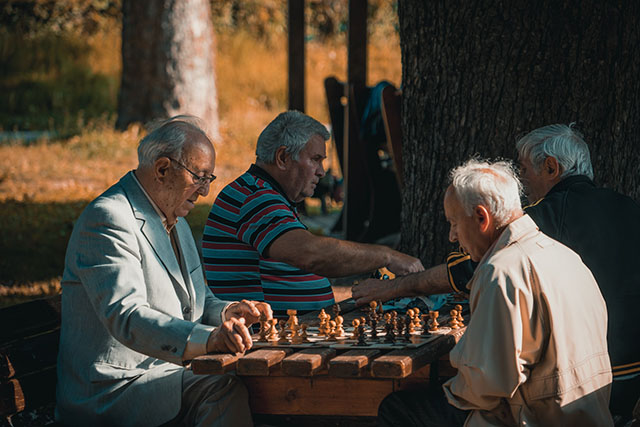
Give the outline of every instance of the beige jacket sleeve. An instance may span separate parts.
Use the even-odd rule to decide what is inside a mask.
[[[540,357],[542,346],[541,324],[538,319],[538,314],[532,312],[533,300],[521,262],[516,263],[506,271],[496,270],[496,266],[485,264],[477,270],[472,288],[472,318],[465,333],[450,355],[451,364],[458,369],[458,374],[444,385],[445,392],[450,403],[458,408],[468,410],[491,410],[499,406],[503,398],[510,399],[517,389],[528,377],[529,372],[528,367]]]

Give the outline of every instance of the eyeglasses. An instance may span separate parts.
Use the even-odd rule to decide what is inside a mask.
[[[176,163],[181,167],[191,174],[194,183],[200,186],[209,185],[217,178],[215,175],[207,176],[200,176],[195,173],[188,168],[180,162],[170,157],[167,157],[172,161]]]

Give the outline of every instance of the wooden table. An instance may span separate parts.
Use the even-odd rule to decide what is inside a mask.
[[[252,350],[243,355],[217,354],[201,356],[193,360],[191,365],[195,374],[219,374],[235,370],[236,374],[242,378],[249,391],[250,406],[254,414],[321,415],[375,417],[380,401],[391,392],[426,385],[431,377],[438,374],[433,369],[439,360],[448,358],[448,353],[464,332],[464,328],[453,331],[417,348],[407,348],[388,351],[368,348],[345,350],[340,350],[324,347],[302,349],[282,348],[265,348]],[[356,308],[352,299],[341,303],[341,314],[349,325],[350,319],[361,316],[362,312]],[[299,316],[300,322],[317,323],[317,312]],[[442,316],[438,319],[446,322],[447,316]]]

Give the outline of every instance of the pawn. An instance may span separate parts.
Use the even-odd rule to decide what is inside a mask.
[[[456,309],[458,313],[457,317],[458,325],[461,327],[465,326],[464,325],[464,320],[462,314],[462,306],[458,304],[456,305],[455,306],[455,310]]]
[[[421,323],[421,330],[422,334],[429,334],[429,326],[430,318],[429,314],[422,314],[420,317],[422,318]]]
[[[414,330],[419,330],[422,326],[421,315],[420,310],[418,307],[414,307],[413,310],[414,311],[413,324]]]
[[[415,332],[415,320],[416,316],[415,311],[414,309],[408,309],[407,312],[405,320],[406,325],[405,326],[405,333],[407,333],[411,334]]]
[[[336,325],[337,325],[335,320],[330,320],[328,323],[328,330],[327,334],[328,336],[327,341],[336,341]]]
[[[450,312],[450,320],[449,325],[451,329],[459,329],[460,327],[458,323],[457,317],[458,313],[457,310],[453,309]]]
[[[278,319],[273,318],[267,321],[268,328],[269,327],[267,339],[269,341],[277,341],[278,337],[278,333],[276,328],[277,320]]]
[[[300,327],[297,323],[295,323],[290,330],[291,332],[291,343],[298,344],[300,344],[302,341],[301,337],[299,333]]]
[[[439,316],[439,312],[437,311],[430,311],[429,314],[430,320],[429,331],[437,331],[440,325],[437,319]]]
[[[355,340],[357,340],[359,337],[359,332],[360,320],[358,319],[354,319],[352,322],[353,330],[353,334],[351,338]]]
[[[344,337],[343,321],[343,317],[339,315],[337,315],[335,321],[336,325],[334,333],[334,337],[339,338]]]

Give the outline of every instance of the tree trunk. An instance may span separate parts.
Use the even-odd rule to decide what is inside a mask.
[[[449,170],[476,153],[484,158],[515,157],[515,140],[524,133],[547,124],[576,122],[590,147],[597,184],[613,188],[640,200],[640,159],[638,98],[640,93],[640,3],[636,1],[569,0],[521,1],[510,2],[487,0],[468,2],[434,1],[404,0],[399,2],[400,33],[403,68],[403,154],[406,186],[403,199],[402,249],[421,257],[426,266],[441,262],[450,248],[442,204]]]
[[[179,114],[191,114],[199,117],[204,121],[211,136],[218,140],[218,120],[214,57],[214,39],[209,0],[123,0],[122,54],[123,58],[122,82],[119,99],[117,128],[124,129],[131,123],[170,117]]]

